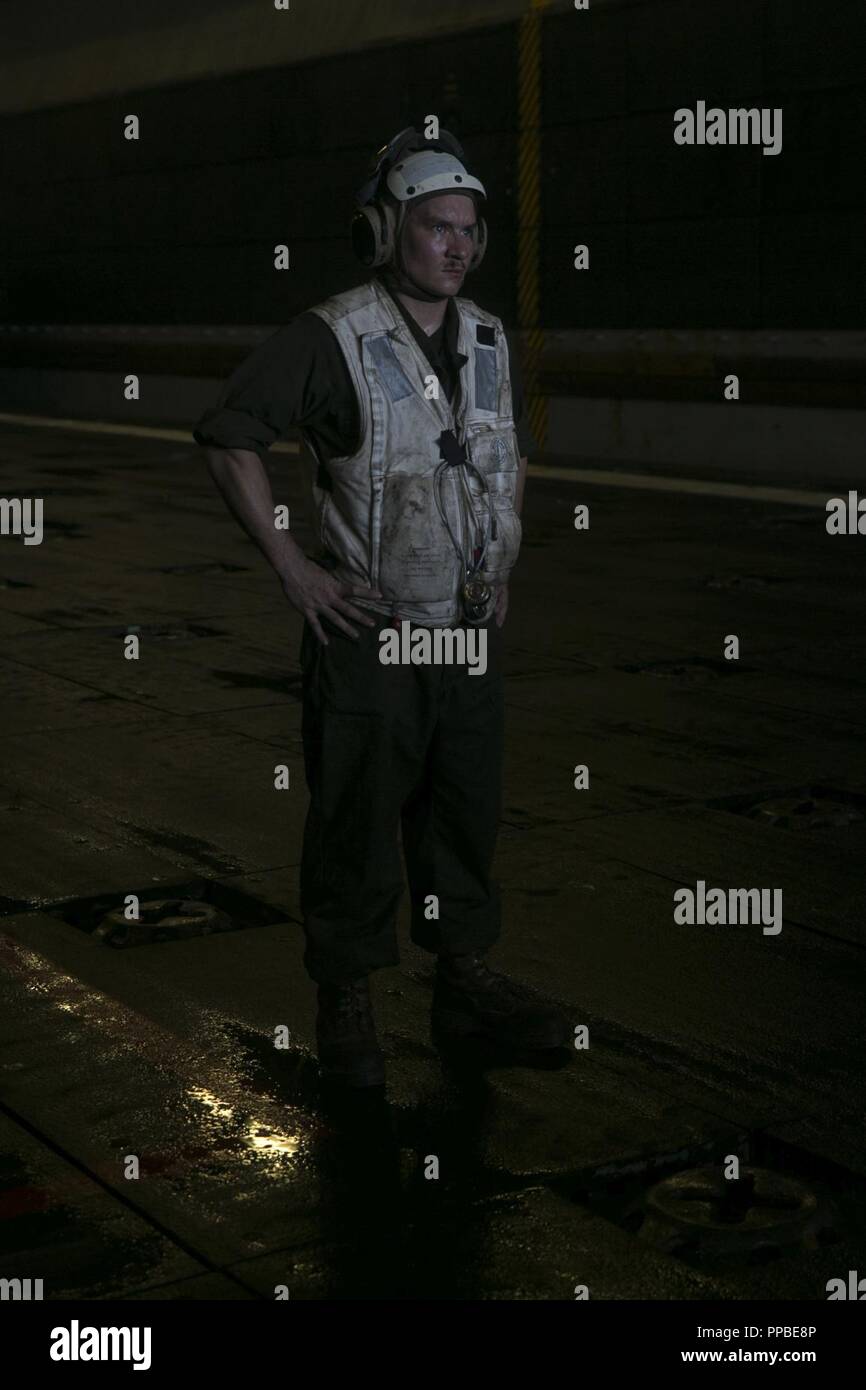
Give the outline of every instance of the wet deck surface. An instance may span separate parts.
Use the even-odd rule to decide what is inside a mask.
[[[550,1057],[440,1056],[429,1043],[432,959],[411,945],[401,917],[402,966],[373,977],[377,1022],[388,1065],[388,1088],[341,1102],[320,1093],[314,1051],[315,991],[303,969],[297,874],[306,801],[300,733],[299,620],[254,547],[231,520],[195,453],[180,445],[5,426],[0,435],[0,494],[45,498],[44,544],[0,537],[0,895],[0,1247],[0,1276],[42,1278],[50,1298],[271,1299],[280,1284],[295,1298],[571,1299],[581,1283],[593,1299],[826,1298],[825,1285],[866,1259],[863,1015],[866,878],[866,677],[861,537],[827,537],[822,511],[744,498],[715,498],[529,479],[524,539],[507,626],[507,772],[498,861],[505,926],[490,963],[556,998],[589,1033],[589,1048]],[[242,929],[118,950],[95,938],[93,904],[157,893],[245,905]],[[733,1155],[762,1173],[759,1200],[723,1252],[707,1205],[677,1227],[649,1216],[649,1189],[667,1176]],[[710,886],[782,888],[785,927],[675,925],[673,891],[702,879]],[[273,456],[274,497],[291,505],[296,538],[305,485],[295,459]],[[142,659],[124,661],[122,635],[140,628]],[[590,504],[590,530],[573,530],[575,503]],[[273,789],[275,763],[289,764],[291,790]],[[721,659],[728,633],[741,640],[740,662]],[[575,764],[589,764],[590,789],[573,789]],[[439,1180],[424,1177],[430,1154],[439,1158]],[[783,1180],[799,1183],[802,1211]]]

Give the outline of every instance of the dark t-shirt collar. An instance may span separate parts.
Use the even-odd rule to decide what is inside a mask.
[[[404,306],[387,282],[383,280],[383,284],[394,304],[427,358],[432,362],[433,357],[440,358],[445,350],[456,365],[458,372],[468,360],[468,355],[457,352],[457,343],[459,328],[459,318],[453,298],[449,298],[442,324],[434,333],[428,335]]]

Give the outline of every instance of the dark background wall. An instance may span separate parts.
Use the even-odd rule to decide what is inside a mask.
[[[561,7],[543,18],[542,322],[547,328],[861,328],[866,320],[864,142],[866,131],[866,28],[862,0],[698,0],[610,0],[579,15]],[[0,318],[14,323],[277,323],[360,277],[346,238],[351,199],[372,151],[397,130],[433,111],[462,138],[490,193],[491,248],[468,292],[515,324],[518,23],[506,23],[241,73],[226,74],[0,116],[3,268],[0,277]],[[718,106],[781,106],[784,113],[782,154],[765,157],[759,147],[678,147],[673,140],[673,111],[701,99]],[[590,245],[591,271],[572,271],[571,247],[579,240]],[[290,245],[292,270],[274,271],[272,247],[279,241]],[[142,120],[139,142],[123,139],[123,117],[133,111]]]
[[[863,4],[837,0],[658,0],[620,12],[597,10],[582,46],[575,45],[569,17],[556,15],[545,24],[545,254],[543,258],[545,323],[552,327],[591,325],[610,327],[861,327],[866,321],[862,257],[866,218],[866,181],[860,176],[866,133],[866,17]],[[672,141],[673,110],[702,100],[719,107],[783,107],[783,149],[778,156],[764,156],[759,147],[679,147]],[[594,252],[591,275],[558,274],[576,228]]]

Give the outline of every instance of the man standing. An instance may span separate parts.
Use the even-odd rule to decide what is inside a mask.
[[[431,1024],[436,1041],[477,1035],[521,1049],[563,1046],[571,1031],[562,1013],[488,966],[482,957],[500,936],[500,891],[490,876],[500,812],[503,717],[501,630],[508,606],[508,577],[519,551],[528,433],[522,421],[516,362],[500,320],[459,295],[466,275],[481,262],[486,244],[482,184],[466,169],[459,144],[445,132],[433,143],[410,128],[381,150],[371,177],[358,194],[352,233],[356,255],[373,273],[366,283],[325,300],[268,339],[237,369],[216,408],[205,413],[194,432],[225,501],[277,572],[287,598],[305,618],[300,657],[304,675],[303,744],[310,799],[300,876],[306,970],[318,986],[317,1044],[322,1077],[351,1086],[381,1085],[386,1076],[370,1004],[369,973],[399,961],[395,924],[403,886],[398,840],[400,826],[410,891],[412,940],[438,957]],[[309,559],[285,531],[275,531],[273,498],[260,455],[293,424],[300,429],[312,474],[319,561]],[[441,664],[384,663],[382,639],[399,628],[404,637],[421,627],[480,647],[484,661]]]

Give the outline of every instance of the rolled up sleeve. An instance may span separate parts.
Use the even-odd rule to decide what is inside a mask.
[[[263,457],[271,446],[280,436],[280,431],[271,428],[262,420],[243,410],[219,405],[204,412],[193,431],[193,437],[199,445],[224,449],[241,449],[254,452]]]
[[[333,379],[333,353],[338,351],[329,328],[314,314],[306,312],[264,340],[241,362],[221,389],[216,404],[203,413],[191,433],[198,444],[215,448],[248,450],[262,455],[291,428],[317,418],[328,402],[329,378]]]

